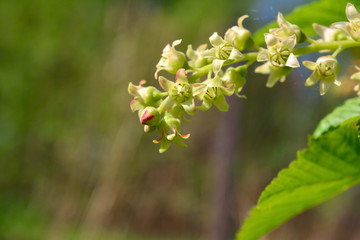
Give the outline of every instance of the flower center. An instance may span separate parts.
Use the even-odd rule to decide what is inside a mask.
[[[354,32],[359,32],[360,30],[360,20],[354,20],[350,22],[352,29]]]
[[[269,57],[272,64],[276,66],[285,66],[289,56],[290,56],[291,52],[288,48],[283,45],[278,44],[269,49]]]
[[[205,94],[209,99],[213,100],[220,94],[219,89],[218,87],[209,87],[207,90],[206,94]]]
[[[228,59],[231,53],[233,46],[229,43],[224,43],[222,44],[218,47],[218,48],[216,52],[216,57],[221,60],[225,60]]]
[[[320,74],[322,78],[322,80],[327,80],[331,81],[333,80],[336,73],[334,67],[332,66],[333,64],[325,62],[326,63],[319,63],[318,65],[318,69]]]
[[[171,96],[176,102],[181,103],[185,102],[192,98],[192,87],[190,84],[186,83],[176,83],[172,89],[171,88],[170,94]]]

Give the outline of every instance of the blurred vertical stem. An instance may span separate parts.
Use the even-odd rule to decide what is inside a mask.
[[[237,211],[237,206],[235,196],[235,191],[232,178],[232,170],[234,167],[235,153],[239,145],[237,136],[239,125],[240,115],[241,111],[240,106],[240,102],[234,97],[229,99],[230,108],[231,110],[227,113],[223,113],[219,122],[219,127],[214,138],[213,146],[209,153],[212,157],[214,173],[214,184],[213,206],[212,208],[214,212],[210,238],[212,240],[220,240],[233,239],[235,235],[238,226]]]

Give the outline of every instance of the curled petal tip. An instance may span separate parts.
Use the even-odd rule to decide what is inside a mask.
[[[139,84],[142,88],[143,87],[142,84],[143,86],[146,82],[146,80],[141,80]]]
[[[132,95],[136,95],[137,91],[136,87],[131,83],[129,83],[128,88],[128,92]]]
[[[190,134],[183,135],[181,134],[180,133],[176,128],[175,130],[180,137],[184,139],[188,139],[190,136]]]
[[[188,139],[190,136],[190,132],[189,134],[183,135],[182,138],[184,139]]]
[[[161,137],[159,138],[161,139],[155,139],[154,138],[153,143],[157,143],[156,144],[161,142],[161,141],[163,138],[163,133]]]
[[[245,19],[249,17],[248,15],[244,15],[240,17],[239,17],[237,22],[239,27],[243,27],[242,23],[244,20]]]
[[[177,70],[175,80],[175,82],[188,82],[188,81],[185,69],[181,68],[182,69]]]
[[[158,68],[160,69],[156,69],[158,70],[156,71],[154,76],[156,80],[157,78],[158,80],[158,72],[162,70],[163,69]]]
[[[135,96],[139,95],[139,90],[144,87],[141,85],[145,84],[146,81],[145,80],[141,80],[139,84],[139,86],[137,86],[133,84],[130,82],[128,86],[128,91],[131,95]]]
[[[133,112],[136,112],[134,111],[139,110],[137,106],[136,108],[136,104],[140,101],[138,100],[140,99],[137,98],[133,99],[130,103],[130,107]]]
[[[179,39],[174,41],[173,40],[172,47],[174,47],[178,45],[182,42],[182,39]]]

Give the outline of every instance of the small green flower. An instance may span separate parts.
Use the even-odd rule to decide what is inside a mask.
[[[329,42],[344,40],[348,39],[348,37],[347,33],[340,29],[333,27],[333,26],[329,28],[318,24],[314,22],[313,27],[316,32],[316,33],[322,38],[318,41]]]
[[[235,60],[239,60],[243,58],[243,56],[239,50],[230,43],[231,42],[226,41],[215,32],[210,36],[209,40],[213,47],[212,49],[208,50],[204,53],[205,57],[208,57],[210,61],[211,60],[212,60],[214,73],[218,73],[221,69],[224,62],[231,62]]]
[[[305,35],[297,25],[292,24],[285,19],[283,15],[279,12],[277,17],[277,21],[280,28],[270,29],[269,32],[277,37],[281,40],[284,40],[289,37],[293,35],[297,36],[296,37],[296,41],[299,43],[301,43],[305,41],[306,37]]]
[[[195,50],[193,50],[192,45],[188,45],[188,50],[187,48],[186,54],[190,60],[188,62],[189,66],[195,69],[200,68],[208,64],[209,63],[207,58],[205,56],[204,58],[204,53],[207,47],[207,44],[202,44]]]
[[[184,109],[187,114],[193,115],[196,109],[194,99],[193,97],[197,95],[205,89],[206,85],[199,83],[190,84],[186,75],[185,69],[179,69],[176,74],[175,82],[168,80],[164,77],[160,76],[159,81],[160,86],[167,92],[170,94],[163,102],[159,108],[165,111],[169,111],[180,105]]]
[[[180,125],[181,121],[170,113],[166,112],[163,118],[159,124],[157,128],[161,135],[160,139],[157,140],[153,140],[154,143],[161,143],[161,145],[159,151],[161,153],[165,152],[168,149],[172,142],[173,142],[178,145],[183,147],[187,147],[185,143],[184,145],[183,139],[186,139],[190,137],[190,134],[182,135],[180,132]]]
[[[202,111],[205,111],[211,108],[212,104],[214,104],[219,110],[224,112],[228,111],[229,107],[226,101],[225,96],[225,95],[230,96],[234,93],[235,89],[235,85],[232,83],[226,86],[226,82],[222,79],[222,72],[217,73],[214,78],[207,78],[209,79],[205,81],[202,83],[206,84],[206,88],[201,93],[197,95],[197,98],[202,101],[202,105],[198,107],[197,108]]]
[[[332,84],[339,86],[341,85],[341,83],[337,78],[337,76],[336,76],[340,69],[337,60],[331,56],[324,56],[319,58],[316,62],[307,61],[303,61],[303,65],[309,69],[314,71],[313,72],[310,77],[306,80],[305,85],[306,86],[311,86],[318,82],[320,79],[320,95],[324,95]]]
[[[227,30],[224,37],[225,41],[229,42],[239,50],[241,51],[245,49],[249,49],[253,47],[254,43],[251,37],[251,32],[243,27],[242,23],[244,19],[248,17],[248,15],[244,15],[238,19],[238,26],[234,26]]]
[[[355,73],[351,75],[351,79],[355,80],[357,83],[354,88],[354,92],[355,90],[359,96],[360,94],[360,67],[356,66],[355,67],[358,72]]]
[[[281,41],[274,35],[269,33],[265,33],[265,40],[267,45],[267,49],[260,51],[257,57],[257,61],[261,62],[264,61],[269,61],[273,65],[279,67],[287,67],[296,68],[300,66],[298,61],[296,57],[292,52],[292,51],[296,44],[296,38],[295,34]]]
[[[182,40],[180,39],[174,41],[171,46],[168,43],[166,46],[163,50],[162,56],[160,60],[156,66],[157,70],[155,73],[156,80],[158,76],[158,72],[162,70],[165,70],[172,74],[175,74],[179,68],[183,67],[183,66],[186,60],[185,54],[176,50],[175,47],[176,46],[180,44]]]
[[[129,83],[128,90],[129,94],[131,94],[135,98],[131,101],[130,106],[133,112],[136,111],[141,110],[148,106],[157,107],[160,105],[161,101],[162,98],[168,94],[168,93],[161,92],[154,87],[151,86],[147,87],[142,86],[147,82],[145,80],[141,80],[139,86],[134,85],[131,83]]]
[[[266,62],[266,63],[256,68],[255,71],[256,73],[265,74],[269,74],[269,75],[266,86],[270,88],[273,87],[280,79],[280,82],[284,82],[286,78],[286,77],[292,70],[292,68],[290,67],[279,67],[275,66],[269,62]]]
[[[349,22],[340,22],[332,24],[335,28],[337,28],[341,29],[345,31],[356,41],[360,41],[360,15],[353,4],[349,3],[348,3],[346,7],[346,15]]]
[[[224,82],[225,85],[228,86],[234,85],[235,93],[238,97],[245,97],[239,94],[243,87],[246,83],[246,78],[245,78],[247,71],[247,67],[244,66],[236,69],[231,67],[228,68],[222,78]]]

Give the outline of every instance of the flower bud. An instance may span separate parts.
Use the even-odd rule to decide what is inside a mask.
[[[313,27],[316,32],[322,39],[322,41],[327,42],[339,41],[348,39],[348,35],[343,30],[334,28],[334,27],[329,28],[315,23],[314,22]]]
[[[186,54],[190,60],[188,62],[189,66],[190,66],[193,68],[200,68],[208,64],[208,60],[203,55],[205,51],[207,46],[206,44],[202,44],[195,50],[192,49],[192,45],[188,45],[188,50],[187,48]]]
[[[238,26],[234,26],[228,30],[225,34],[224,40],[229,42],[239,50],[241,51],[245,49],[249,49],[253,47],[254,43],[251,37],[251,32],[243,27],[242,23],[244,19],[248,17],[248,15],[244,15],[238,19]]]
[[[247,68],[245,67],[240,68],[239,71],[234,68],[231,67],[227,69],[223,78],[223,79],[227,85],[233,84],[235,87],[236,94],[237,93],[239,93],[246,82],[246,78],[245,78],[247,70]]]
[[[347,7],[346,8],[346,14],[349,21],[349,24],[345,25],[346,29],[351,36],[355,41],[360,41],[360,15],[356,9],[353,4],[348,3]]]
[[[134,85],[131,83],[129,83],[128,90],[129,94],[133,95],[135,97],[133,101],[131,102],[130,106],[133,112],[134,111],[141,110],[147,106],[151,106],[156,107],[159,105],[160,101],[163,97],[167,95],[167,93],[161,92],[154,87],[150,86],[148,87],[144,87],[143,84],[147,81],[143,80],[142,80],[139,85],[139,86]]]
[[[159,112],[156,108],[149,106],[145,108],[140,112],[140,120],[141,124],[150,126],[154,126],[158,124],[160,120],[161,116]]]
[[[158,71],[165,70],[174,75],[177,71],[179,69],[183,66],[186,60],[185,55],[185,54],[176,50],[175,47],[181,43],[181,40],[176,40],[171,44],[173,45],[168,44],[163,50],[162,56],[160,60],[156,66],[157,70],[155,74],[155,78],[157,78]]]
[[[360,15],[359,13],[353,4],[349,3],[348,3],[346,7],[346,15],[349,22],[341,22],[333,23],[332,25],[333,27],[341,29],[348,33],[355,41],[360,41]]]
[[[274,35],[278,37],[279,39],[283,40],[295,34],[297,42],[300,43],[304,42],[306,40],[306,36],[305,35],[297,25],[292,24],[285,19],[283,15],[279,12],[278,14],[277,21],[280,28],[270,29],[269,32]]]

